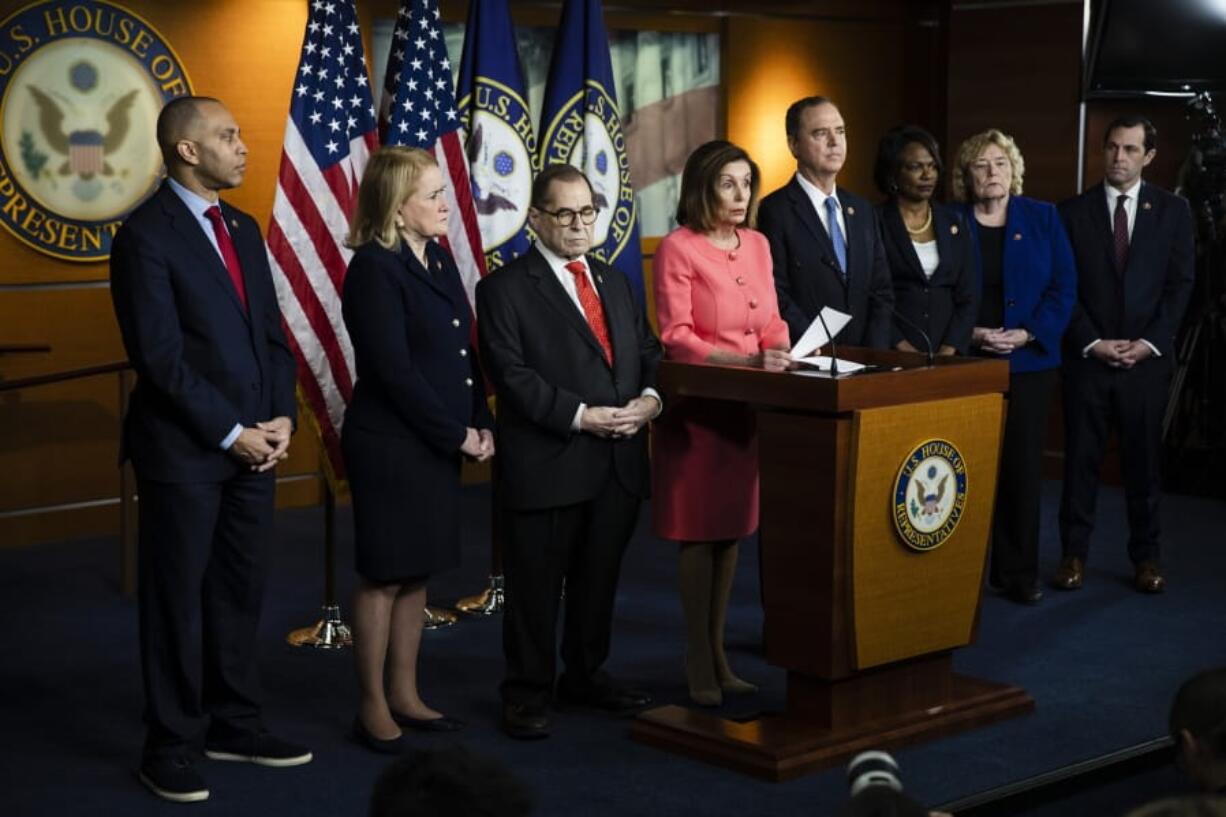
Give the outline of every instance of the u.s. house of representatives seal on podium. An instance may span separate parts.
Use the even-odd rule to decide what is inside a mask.
[[[107,259],[114,234],[125,216],[153,190],[160,180],[162,161],[154,133],[157,115],[166,100],[192,92],[179,56],[148,22],[120,6],[98,0],[46,0],[23,7],[0,22],[0,223],[25,244],[62,260],[88,262]]]
[[[954,444],[942,439],[930,439],[919,444],[903,462],[894,484],[892,515],[897,532],[906,546],[917,551],[927,551],[937,548],[947,540],[958,525],[966,505],[967,491],[966,463]]]

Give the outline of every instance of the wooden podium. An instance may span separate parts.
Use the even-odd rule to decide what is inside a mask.
[[[974,640],[995,491],[1008,373],[1007,362],[942,357],[930,368],[920,354],[841,347],[841,357],[872,365],[870,370],[837,378],[703,365],[662,363],[658,380],[666,402],[684,399],[731,400],[755,406],[760,450],[761,500],[760,543],[767,661],[788,671],[786,711],[740,722],[681,706],[664,706],[639,714],[630,731],[635,740],[772,780],[785,780],[836,764],[862,750],[900,746],[1028,712],[1035,702],[1020,688],[952,673],[951,653]],[[962,505],[955,525],[928,536],[913,534],[905,518],[944,506],[952,516],[953,491]],[[939,493],[934,483],[941,480],[925,442],[954,453],[965,470]],[[903,479],[907,462],[923,464],[922,491]],[[933,500],[931,508],[922,507],[922,495]]]

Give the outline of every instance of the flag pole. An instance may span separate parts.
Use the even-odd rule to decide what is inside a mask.
[[[491,565],[487,588],[479,593],[461,599],[455,604],[456,609],[467,614],[477,616],[489,616],[503,612],[505,602],[504,579],[502,571],[502,550],[501,523],[499,509],[497,469],[491,469]]]
[[[341,649],[352,646],[352,632],[341,616],[340,606],[336,599],[335,563],[336,557],[336,492],[329,471],[325,466],[322,476],[324,484],[324,595],[320,619],[315,625],[293,630],[286,637],[287,643],[295,647],[312,647],[320,649]]]

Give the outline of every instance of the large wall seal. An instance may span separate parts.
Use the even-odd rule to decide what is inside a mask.
[[[155,121],[166,100],[192,93],[189,80],[176,52],[147,21],[119,6],[99,0],[46,0],[22,8],[0,23],[0,223],[24,243],[44,253],[66,261],[95,262],[108,259],[113,236],[127,214],[156,188],[162,174],[162,159],[155,140]]]

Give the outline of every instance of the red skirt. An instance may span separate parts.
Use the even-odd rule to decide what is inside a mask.
[[[759,503],[758,450],[752,410],[742,404],[711,400],[684,399],[669,407],[652,428],[652,525],[654,534],[661,538],[685,541],[713,541],[739,538],[753,532],[758,526]]]

